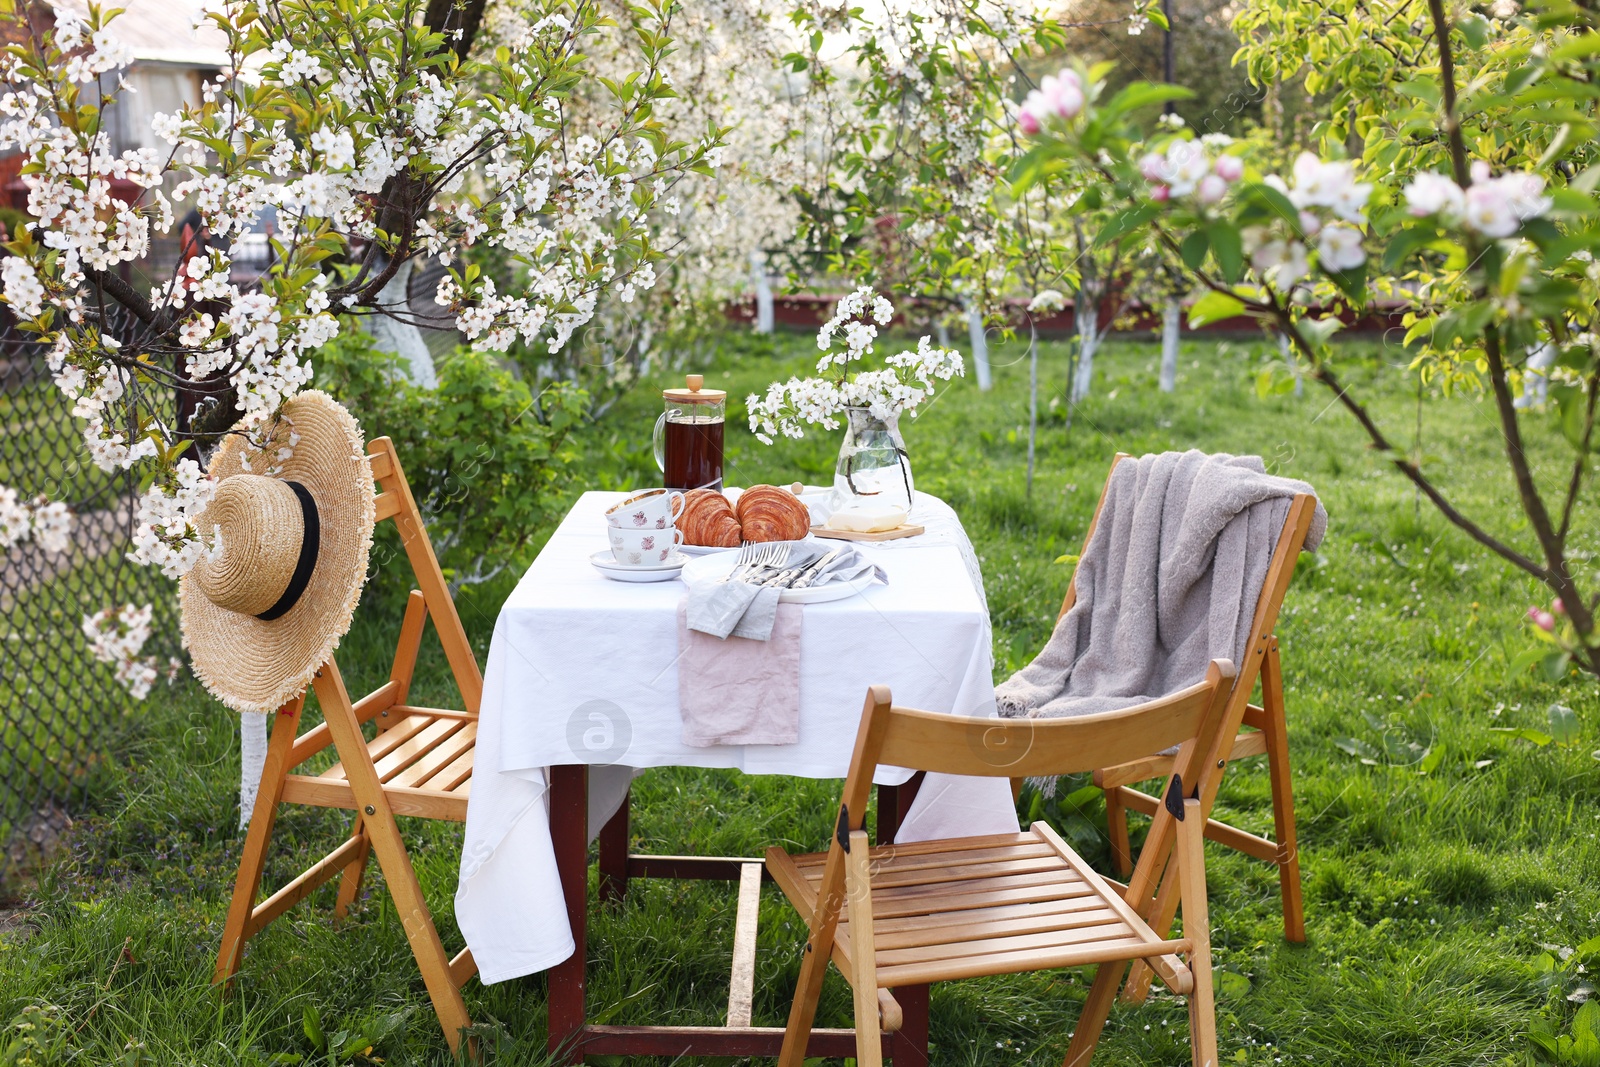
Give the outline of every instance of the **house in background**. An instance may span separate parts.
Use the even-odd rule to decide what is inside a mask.
[[[122,0],[123,11],[113,22],[113,32],[134,51],[134,63],[120,73],[131,92],[124,92],[112,112],[111,133],[115,152],[142,147],[167,147],[153,133],[151,121],[154,114],[176,112],[186,105],[199,103],[201,79],[213,77],[228,64],[227,37],[207,22],[196,27],[204,6],[197,0]],[[57,11],[86,16],[87,6],[76,0],[34,0],[26,5],[29,23],[40,33],[54,24]],[[14,152],[0,159],[0,188],[8,205],[25,210],[28,187],[19,180],[22,157]],[[27,32],[20,19],[0,21],[0,44],[22,43]]]

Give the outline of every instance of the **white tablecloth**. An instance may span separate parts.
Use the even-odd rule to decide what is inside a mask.
[[[801,647],[801,738],[795,745],[694,748],[681,742],[676,610],[686,590],[680,581],[633,585],[604,579],[587,560],[606,546],[603,511],[624,494],[591,492],[580,498],[504,605],[496,624],[487,665],[456,905],[456,917],[486,984],[542,970],[566,959],[574,950],[549,832],[546,767],[557,764],[590,764],[590,838],[618,808],[636,769],[663,766],[732,767],[751,773],[840,779],[846,773],[867,686],[887,683],[899,705],[965,715],[993,714],[991,631],[976,560],[955,513],[939,499],[918,493],[913,520],[929,528],[921,537],[859,546],[885,568],[890,582],[840,601],[807,605]],[[1018,826],[1006,778],[955,778],[929,774],[897,837],[901,842],[959,835],[1014,832]],[[879,783],[900,784],[911,772],[883,767]]]

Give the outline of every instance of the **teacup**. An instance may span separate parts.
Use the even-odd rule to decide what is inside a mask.
[[[636,493],[606,511],[606,520],[609,527],[631,530],[664,530],[672,527],[683,511],[685,502],[684,493],[658,487]]]
[[[662,530],[650,529],[636,530],[611,528],[608,532],[613,555],[618,564],[625,566],[659,566],[667,561],[678,545],[682,543],[682,531],[670,526]]]

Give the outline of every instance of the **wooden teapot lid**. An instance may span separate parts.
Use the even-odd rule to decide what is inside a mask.
[[[720,403],[725,401],[727,395],[725,390],[703,389],[703,374],[687,374],[686,379],[686,388],[670,388],[663,391],[663,398],[679,403],[702,404]]]

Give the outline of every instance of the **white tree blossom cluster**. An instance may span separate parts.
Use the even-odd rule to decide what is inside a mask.
[[[117,682],[124,686],[135,700],[143,700],[160,675],[156,657],[140,655],[151,633],[152,607],[149,603],[139,607],[129,604],[119,608],[109,608],[83,618],[81,628],[88,641],[90,654],[99,662],[111,665]]]
[[[764,443],[771,444],[777,436],[803,438],[805,423],[831,430],[839,428],[837,416],[850,408],[867,408],[875,418],[886,421],[911,413],[935,390],[934,382],[965,374],[960,353],[934,346],[929,336],[922,337],[916,349],[885,356],[881,368],[851,371],[872,353],[879,326],[889,325],[895,312],[891,303],[869,287],[860,287],[841,300],[832,318],[818,331],[818,346],[824,352],[817,365],[818,377],[772,383],[764,397],[753,393],[746,400],[751,431]],[[836,335],[845,340],[842,351],[831,351]]]
[[[1490,176],[1489,164],[1480,160],[1473,163],[1470,171],[1472,182],[1465,190],[1451,178],[1435,172],[1424,172],[1417,175],[1405,187],[1403,193],[1409,213],[1418,218],[1436,216],[1447,225],[1464,227],[1483,236],[1496,239],[1512,236],[1525,220],[1542,216],[1552,207],[1552,200],[1544,195],[1545,180],[1535,173],[1509,173],[1496,178]]]
[[[15,88],[0,98],[0,145],[23,153],[33,226],[22,231],[0,268],[3,296],[23,326],[49,344],[56,383],[72,402],[94,462],[109,470],[154,461],[156,477],[139,510],[134,559],[180,575],[207,549],[194,521],[209,496],[186,449],[239,423],[257,434],[312,376],[311,354],[339,331],[338,315],[408,314],[379,296],[413,256],[436,255],[453,264],[480,246],[514,264],[515,279],[456,269],[439,294],[476,347],[503,350],[515,335],[557,351],[591,315],[605,291],[649,289],[659,257],[649,215],[687,173],[712,170],[723,133],[717,126],[670,137],[653,115],[655,104],[673,96],[661,63],[670,52],[671,4],[647,2],[606,20],[596,0],[526,0],[515,38],[483,60],[453,52],[450,35],[424,25],[422,0],[219,0],[209,17],[228,38],[230,66],[204,84],[201,102],[153,121],[170,150],[112,151],[109,120],[124,88],[116,73],[132,56],[115,38],[115,18],[91,3],[84,19],[62,10],[51,29],[0,60],[0,80]],[[190,249],[169,280],[140,293],[113,269],[150,253],[152,236],[172,233],[176,208],[192,203],[207,234],[224,242],[256,227],[267,211],[275,218],[271,265],[256,281],[237,284],[226,251]],[[638,38],[637,66],[606,81],[605,97],[577,119],[567,105],[572,86],[593,78],[585,48],[608,35]],[[174,387],[205,394],[199,408],[176,422],[161,412]]]
[[[41,494],[30,502],[20,500],[16,489],[0,485],[0,553],[31,537],[45,552],[65,552],[70,546],[74,517],[68,506],[61,501],[51,501]]]

